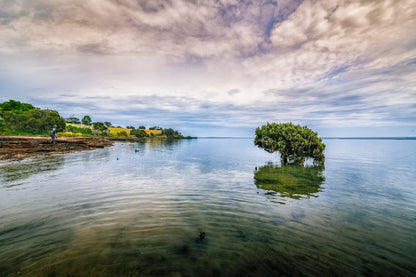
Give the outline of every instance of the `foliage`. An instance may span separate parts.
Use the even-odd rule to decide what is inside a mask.
[[[23,103],[18,101],[12,100],[7,101],[9,102],[4,102],[0,104],[0,107],[2,111],[2,115],[4,111],[8,111],[15,114],[22,114],[31,110],[37,109],[32,105],[27,103]]]
[[[174,136],[179,134],[178,131],[173,130],[172,128],[167,128],[169,129],[165,129],[162,131],[162,135],[164,135],[168,137],[169,138],[173,138]]]
[[[12,100],[8,101],[0,104],[0,134],[7,135],[27,135],[40,134],[47,135],[52,128],[56,128],[56,131],[66,136],[79,136],[83,135],[90,136],[94,135],[103,136],[123,136],[127,137],[131,135],[138,137],[154,137],[164,135],[169,138],[183,138],[178,131],[173,130],[172,128],[164,129],[158,126],[154,126],[147,131],[145,126],[140,126],[136,130],[132,125],[127,128],[113,128],[111,123],[107,121],[103,122],[95,122],[92,124],[91,116],[85,115],[81,120],[73,115],[65,119],[61,117],[57,111],[49,110],[42,110],[30,104]]]
[[[108,128],[109,134],[109,135],[114,137],[118,137],[120,132],[124,132],[128,135],[129,134],[131,129],[119,127],[110,127]]]
[[[85,135],[81,133],[71,132],[60,132],[56,135],[58,135],[58,137],[79,137]]]
[[[3,118],[3,126],[1,131],[5,133],[18,134],[41,134],[49,132],[53,127],[59,132],[65,130],[65,118],[60,117],[59,113],[53,111],[36,109],[32,109],[21,114],[6,110],[2,112]]]
[[[151,136],[160,136],[162,135],[162,131],[160,130],[143,130],[148,134]]]
[[[103,122],[94,122],[93,125],[94,130],[102,131],[106,131],[107,129],[107,128],[104,124]]]
[[[282,164],[303,164],[306,158],[311,157],[316,163],[323,163],[325,159],[324,154],[325,145],[322,143],[322,139],[318,138],[318,134],[305,126],[295,125],[291,123],[268,123],[260,128],[256,128],[256,136],[254,142],[255,145],[262,148],[271,153],[276,151],[280,151]]]
[[[81,124],[81,121],[77,118],[73,116],[72,116],[70,117],[69,117],[65,119],[66,123],[77,124]]]
[[[84,135],[93,135],[93,133],[91,129],[90,128],[86,128],[75,126],[74,126],[67,124],[65,130],[67,132],[78,133]]]
[[[131,130],[130,132],[130,136],[131,135],[138,137],[147,137],[149,136],[145,130],[139,129],[134,129],[136,130]]]
[[[91,125],[92,120],[90,116],[89,115],[85,115],[82,119],[82,121],[81,119],[82,124],[87,125]]]

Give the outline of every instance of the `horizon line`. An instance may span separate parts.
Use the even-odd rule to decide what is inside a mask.
[[[370,139],[389,140],[416,140],[416,136],[410,136],[412,137],[407,136],[395,137],[376,137],[378,136],[371,137],[365,136],[367,137],[358,137],[354,136],[356,137],[322,137],[322,139]],[[224,139],[228,138],[233,139],[253,139],[256,137],[240,136],[197,136],[197,138],[206,139]]]

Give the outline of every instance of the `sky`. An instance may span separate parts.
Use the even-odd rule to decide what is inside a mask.
[[[291,122],[309,127],[325,137],[390,136],[416,136],[416,6],[414,0],[329,0],[323,1],[303,0],[260,0],[256,1],[210,0],[200,1],[168,0],[0,0],[0,101],[16,100],[31,103],[38,107],[58,110],[62,117],[90,115],[94,121],[109,121],[114,125],[152,126],[171,127],[186,135],[205,136],[254,136],[255,128],[269,122]]]

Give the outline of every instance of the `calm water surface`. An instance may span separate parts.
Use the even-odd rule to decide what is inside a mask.
[[[286,276],[323,275],[346,276],[412,276],[416,275],[416,140],[327,140],[325,167],[280,167],[278,155],[268,153],[254,146],[252,139],[199,139],[169,142],[165,141],[151,141],[144,143],[118,143],[112,148],[0,164],[0,276]]]

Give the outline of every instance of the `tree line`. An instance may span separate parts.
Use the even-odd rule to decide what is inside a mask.
[[[22,103],[18,101],[11,100],[0,104],[0,132],[3,134],[18,134],[16,135],[24,134],[43,134],[55,127],[58,132],[62,132],[66,126],[65,119],[61,117],[57,111],[46,109],[39,109],[30,104]]]
[[[90,115],[85,115],[82,119],[72,116],[65,118],[61,117],[58,111],[38,108],[30,104],[12,100],[0,104],[0,134],[11,135],[36,135],[47,134],[53,127],[58,132],[67,132],[91,136],[95,135],[102,136],[111,136],[109,128],[113,127],[110,121],[100,122],[93,122]],[[162,132],[156,133],[152,132],[148,133],[145,126],[138,126],[138,128],[131,126],[125,127],[130,130],[130,135],[125,131],[118,132],[118,136],[132,136],[139,137],[162,136],[169,138],[184,138],[181,133],[171,128],[162,128],[158,126],[149,127],[149,130],[158,130]]]
[[[131,126],[126,126],[126,129],[130,129],[130,135],[125,131],[119,131],[118,136],[122,137],[133,136],[141,138],[148,137],[161,136],[165,136],[168,138],[186,138],[178,131],[171,128],[163,128],[159,126],[152,126],[147,130],[157,130],[162,132],[159,134],[145,132],[147,126],[141,125],[137,127]],[[109,135],[108,129],[112,126],[111,122],[92,122],[90,115],[85,115],[81,120],[75,116],[71,116],[65,119],[67,123],[75,124],[92,125],[94,130],[101,131],[100,135],[104,136]],[[85,134],[93,133],[90,128],[85,128],[73,126],[70,125],[66,127],[73,132],[77,132]],[[121,128],[120,126],[115,128]],[[186,137],[187,138],[191,137]]]

